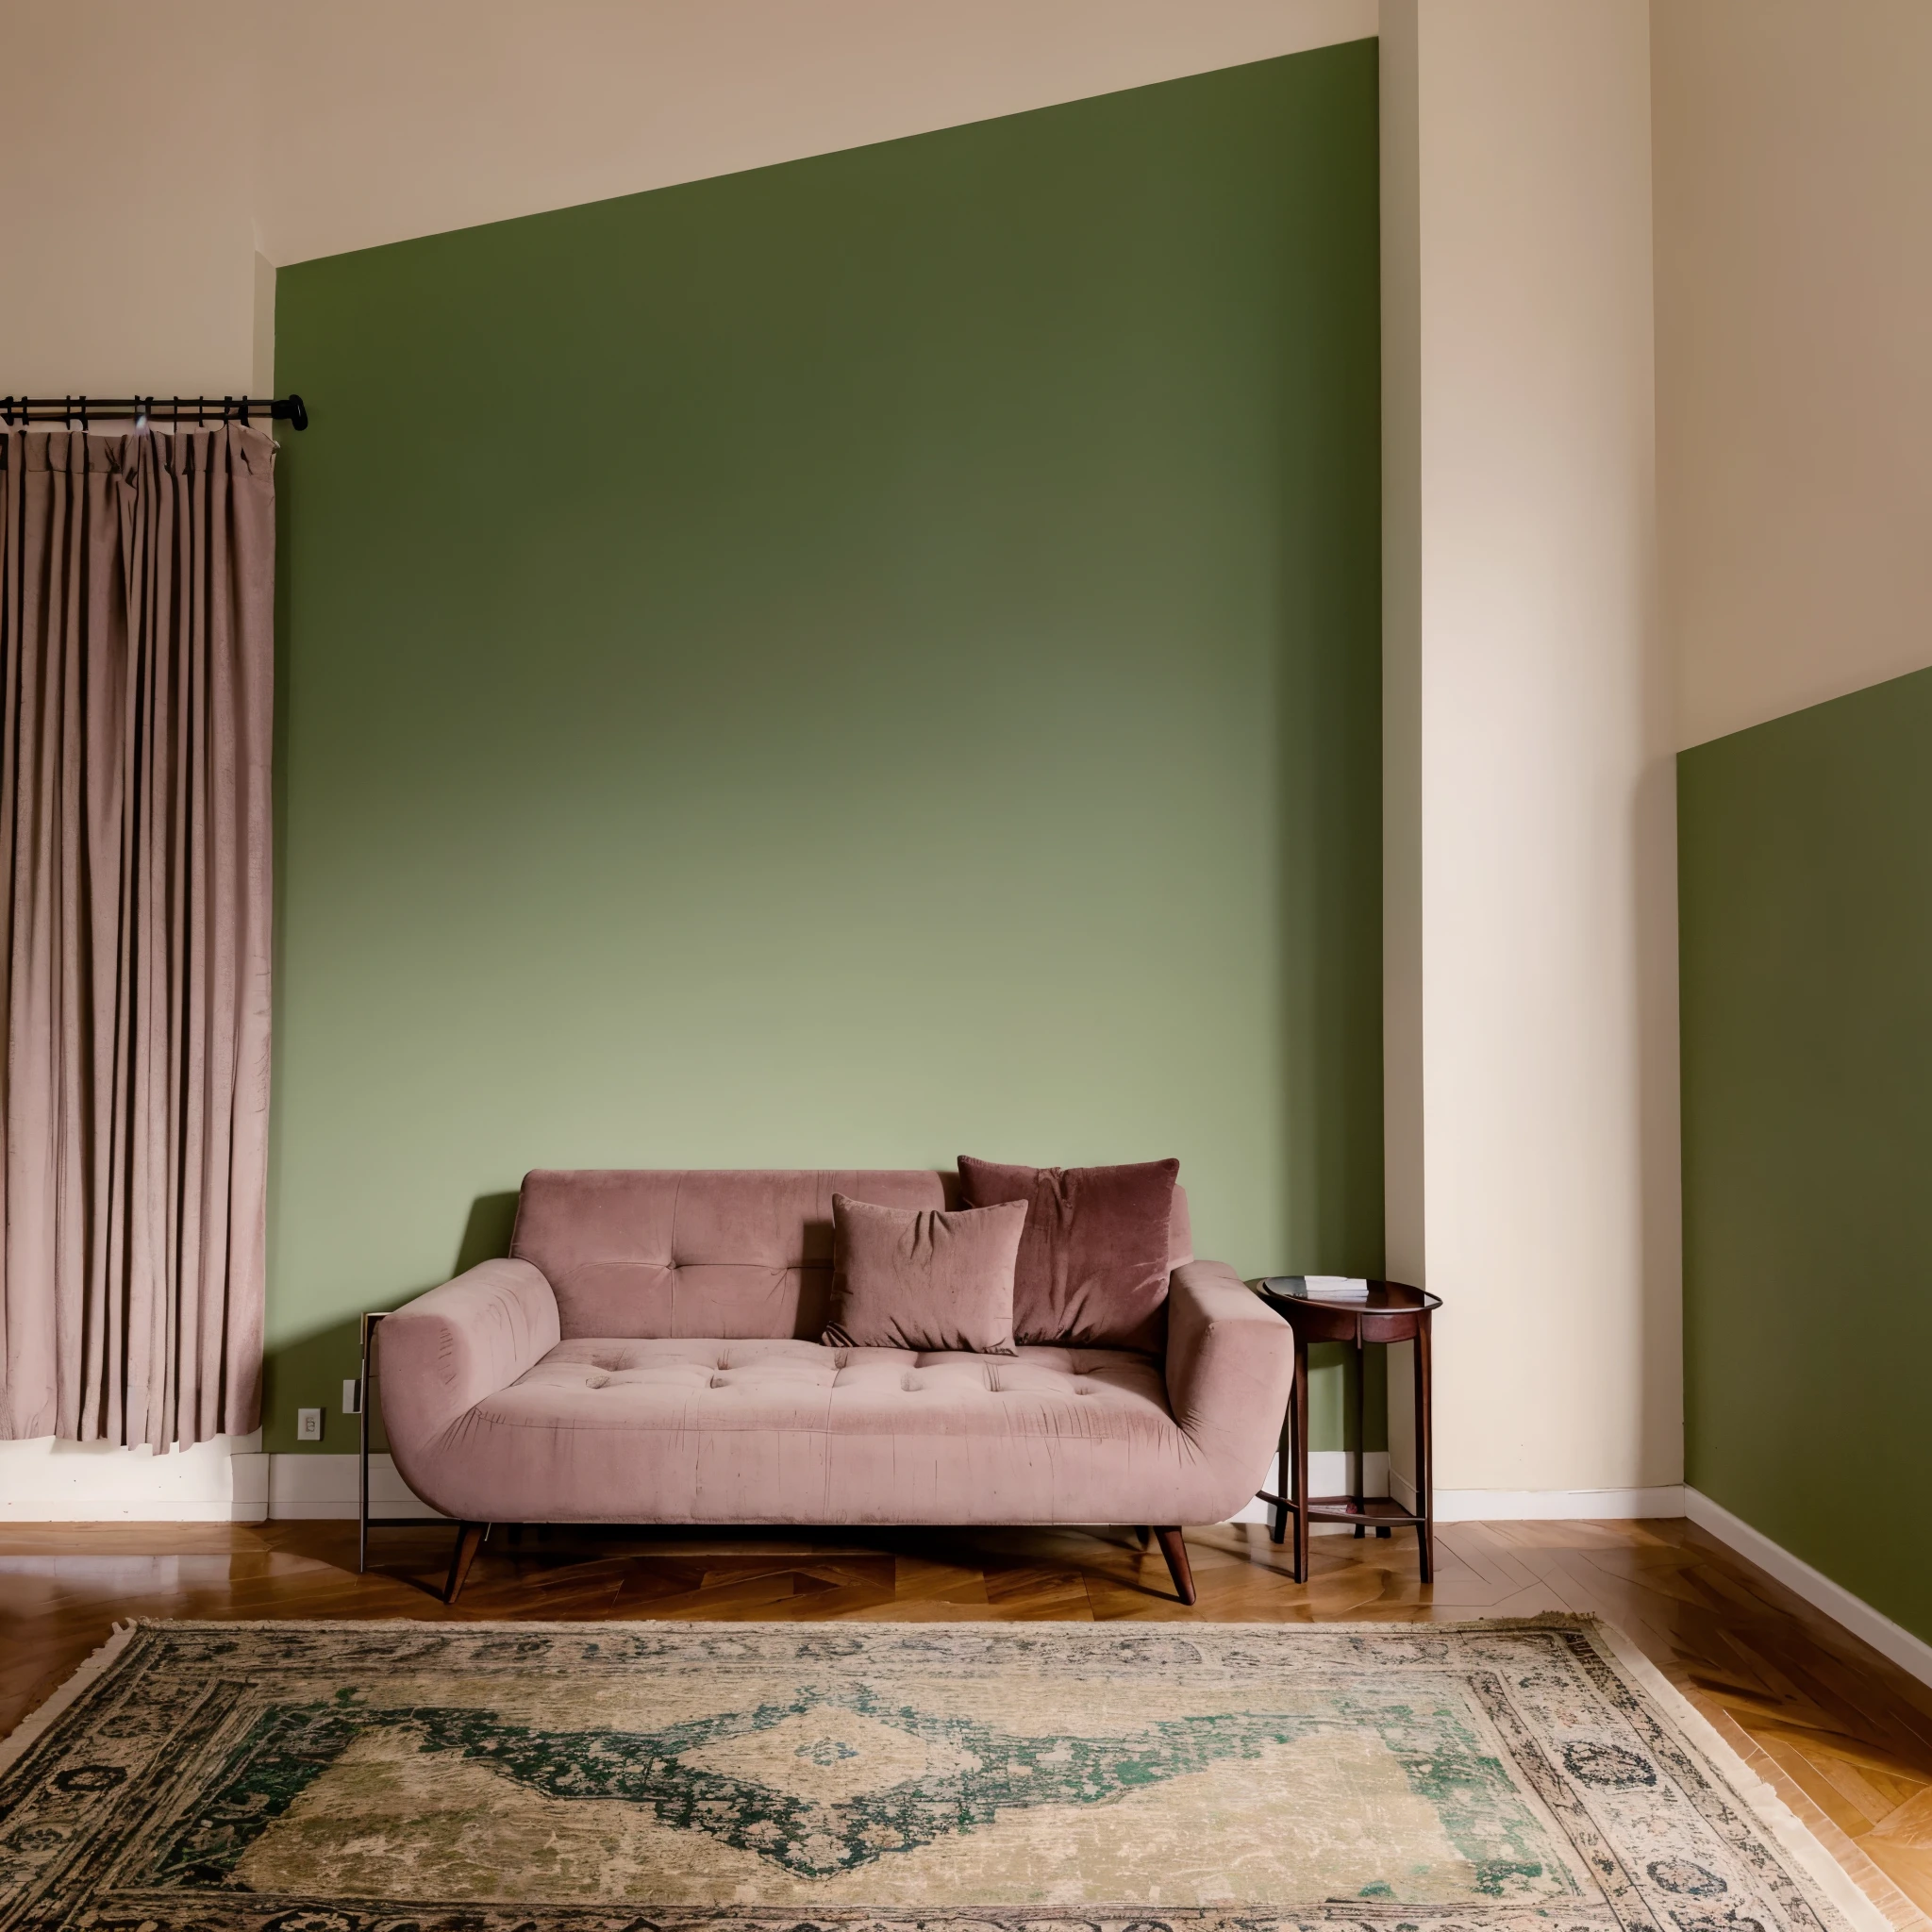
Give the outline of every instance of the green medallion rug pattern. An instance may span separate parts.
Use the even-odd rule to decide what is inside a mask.
[[[1846,1932],[1883,1922],[1656,1674],[1588,1620],[1469,1625],[1133,1626],[159,1624],[132,1626],[0,1754],[0,1932],[836,1932],[866,1927],[985,1932],[1266,1932],[1344,1923],[1373,1932]]]

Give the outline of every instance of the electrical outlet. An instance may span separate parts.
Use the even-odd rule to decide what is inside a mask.
[[[305,1441],[320,1441],[323,1438],[323,1409],[319,1407],[297,1408],[297,1440]]]
[[[359,1381],[349,1377],[342,1382],[342,1396],[341,1407],[343,1414],[352,1416],[359,1413]]]

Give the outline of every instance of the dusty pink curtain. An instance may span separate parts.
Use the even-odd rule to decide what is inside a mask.
[[[273,443],[258,429],[120,436],[14,431],[0,437],[0,659],[5,735],[0,746],[0,994],[6,1028],[0,1064],[5,1243],[0,1248],[0,1439],[51,1436],[171,1448],[258,1425],[269,1081],[274,550]]]

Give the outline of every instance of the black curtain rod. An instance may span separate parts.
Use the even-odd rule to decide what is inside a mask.
[[[0,417],[9,425],[57,422],[86,430],[92,418],[116,421],[196,423],[238,421],[246,424],[257,418],[289,422],[297,432],[307,428],[309,418],[302,397],[292,392],[285,399],[253,399],[245,397],[159,397],[99,398],[80,396],[52,397],[0,397]]]

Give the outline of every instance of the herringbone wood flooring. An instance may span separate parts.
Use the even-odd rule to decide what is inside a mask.
[[[1798,1811],[1902,1929],[1932,1930],[1932,1692],[1687,1522],[1500,1523],[1450,1524],[1439,1533],[1439,1579],[1430,1591],[1417,1585],[1412,1539],[1317,1538],[1309,1584],[1295,1585],[1260,1527],[1229,1526],[1189,1533],[1200,1603],[1191,1612],[1174,1602],[1158,1550],[1142,1552],[1131,1533],[932,1531],[846,1535],[527,1532],[517,1546],[499,1529],[454,1610],[437,1600],[452,1534],[441,1525],[375,1531],[372,1573],[356,1574],[354,1524],[329,1522],[234,1525],[0,1525],[0,1730],[9,1729],[126,1617],[570,1619],[602,1618],[1445,1620],[1562,1609],[1597,1612],[1623,1628]]]

